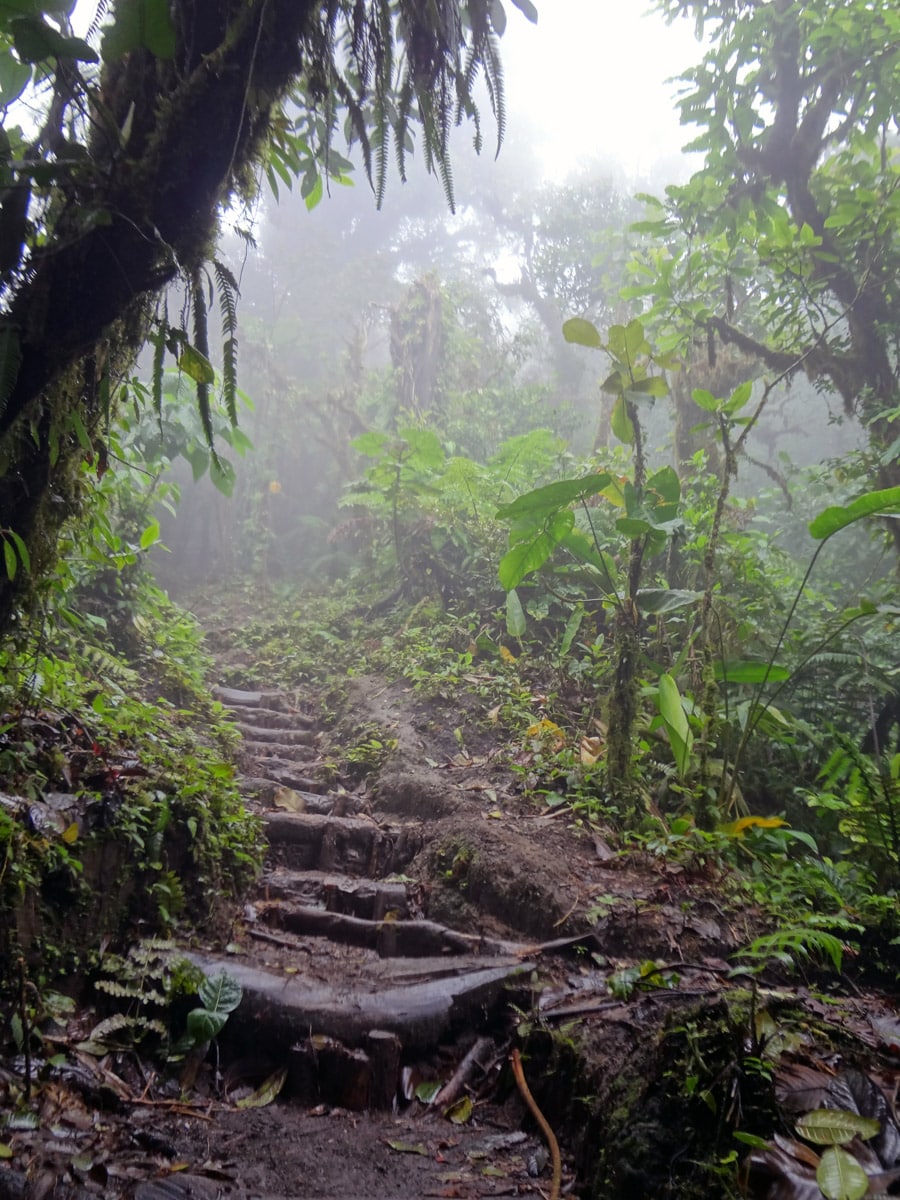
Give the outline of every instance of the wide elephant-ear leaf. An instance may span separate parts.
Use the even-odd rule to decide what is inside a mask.
[[[524,494],[511,503],[500,508],[496,513],[497,519],[519,519],[527,516],[534,519],[540,519],[555,510],[601,492],[611,484],[612,477],[608,472],[598,472],[576,479],[561,480]]]
[[[860,519],[868,516],[900,513],[900,486],[868,492],[845,506],[830,506],[816,516],[808,526],[811,536],[817,540],[824,540],[840,530]]]

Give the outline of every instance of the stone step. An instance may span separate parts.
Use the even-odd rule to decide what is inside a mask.
[[[270,850],[280,863],[302,870],[315,869],[381,877],[402,868],[395,865],[394,842],[390,831],[377,825],[374,821],[355,817],[332,817],[311,813],[293,813],[269,812],[263,819]]]
[[[226,706],[239,708],[269,708],[284,712],[289,711],[291,706],[287,698],[282,692],[272,691],[252,691],[218,686],[211,689],[211,693],[215,699]]]
[[[282,746],[312,746],[316,738],[315,732],[311,729],[270,728],[261,725],[238,722],[237,727],[245,740],[246,745],[265,743],[276,743]]]
[[[307,762],[316,757],[316,748],[310,745],[299,743],[281,743],[274,741],[244,741],[242,748],[244,755],[249,755],[258,760],[265,760],[271,758],[276,758],[286,763]]]
[[[411,914],[407,885],[401,882],[379,881],[317,870],[299,871],[282,868],[275,868],[265,873],[259,883],[259,895],[267,900],[288,900],[327,911],[369,920],[380,921],[390,914],[406,920]]]

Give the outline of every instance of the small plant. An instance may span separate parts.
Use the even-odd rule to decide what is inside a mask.
[[[124,1010],[102,1020],[92,1031],[85,1049],[99,1048],[101,1054],[109,1049],[139,1045],[162,1050],[171,1059],[178,1059],[188,1052],[204,1047],[221,1033],[229,1016],[241,1002],[242,990],[239,984],[224,972],[209,977],[177,953],[176,945],[172,940],[155,938],[145,940],[131,947],[124,956],[108,955],[103,960],[103,973],[95,982],[95,989],[124,1003]],[[171,1040],[173,1007],[178,1000],[195,993],[200,1003],[187,1012],[185,1031],[175,1042]]]
[[[808,924],[781,927],[770,934],[759,936],[735,956],[753,963],[752,970],[763,970],[770,962],[776,962],[790,972],[795,971],[799,962],[816,958],[831,964],[836,973],[841,973],[844,946],[840,939],[823,929]]]

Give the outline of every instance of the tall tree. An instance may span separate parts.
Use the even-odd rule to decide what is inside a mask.
[[[330,145],[342,114],[363,155],[380,201],[392,142],[402,171],[417,126],[426,163],[440,174],[452,203],[452,183],[447,153],[450,130],[465,115],[481,134],[472,88],[482,70],[502,135],[504,108],[497,36],[506,20],[499,0],[441,0],[427,5],[401,0],[113,0],[106,25],[96,22],[84,40],[73,36],[69,18],[73,0],[7,0],[0,8],[0,89],[5,107],[0,150],[0,524],[6,570],[0,570],[0,631],[9,628],[26,571],[44,572],[52,560],[55,530],[78,507],[80,461],[85,453],[98,455],[121,375],[146,337],[156,337],[159,360],[168,349],[195,381],[207,427],[211,383],[207,323],[208,294],[217,289],[225,336],[224,379],[229,396],[234,385],[234,280],[213,259],[218,212],[231,195],[252,190],[258,163],[265,162],[273,178],[301,177],[303,193],[314,200],[322,185],[320,170],[339,175],[348,165]],[[155,299],[178,276],[184,281],[192,310],[174,323]],[[21,95],[38,110],[37,131],[18,128],[10,105]],[[530,0],[513,0],[533,20]]]
[[[719,343],[743,354],[771,376],[804,371],[819,389],[835,391],[868,428],[870,450],[864,469],[881,487],[900,485],[900,288],[900,159],[897,118],[900,107],[900,12],[894,0],[713,0],[658,0],[657,7],[671,19],[691,13],[710,47],[699,66],[687,73],[680,103],[683,123],[699,126],[700,133],[688,148],[705,153],[704,165],[685,186],[671,188],[644,229],[661,239],[647,251],[640,266],[641,281],[630,294],[649,297],[675,340],[698,343],[714,364]],[[894,522],[894,537],[900,549],[900,525]]]

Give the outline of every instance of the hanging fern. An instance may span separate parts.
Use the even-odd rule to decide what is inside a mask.
[[[214,454],[214,436],[210,400],[210,379],[203,362],[193,356],[188,357],[188,352],[192,349],[202,357],[207,366],[209,362],[208,310],[202,284],[202,275],[199,268],[192,272],[189,281],[192,310],[193,339],[194,345],[186,347],[178,364],[194,379],[196,386],[197,402],[205,437],[210,450]]]
[[[231,425],[237,424],[237,298],[239,294],[238,284],[229,268],[217,260],[213,260],[213,266],[218,294],[223,338],[222,355],[222,396]]]
[[[451,210],[455,203],[449,159],[450,131],[466,117],[475,124],[475,146],[479,151],[483,142],[480,115],[474,96],[479,75],[483,73],[490,103],[496,119],[498,153],[506,131],[506,104],[498,40],[507,22],[501,6],[489,0],[431,0],[426,6],[416,0],[333,0],[324,7],[320,24],[310,36],[307,61],[315,64],[294,94],[294,101],[306,107],[311,102],[321,117],[321,142],[314,155],[327,166],[338,106],[346,109],[348,143],[360,146],[365,171],[380,207],[385,195],[390,138],[401,179],[405,179],[406,154],[411,150],[410,124],[414,119],[423,129],[422,148],[427,169],[440,177]],[[537,17],[532,4],[516,3],[531,21]]]

